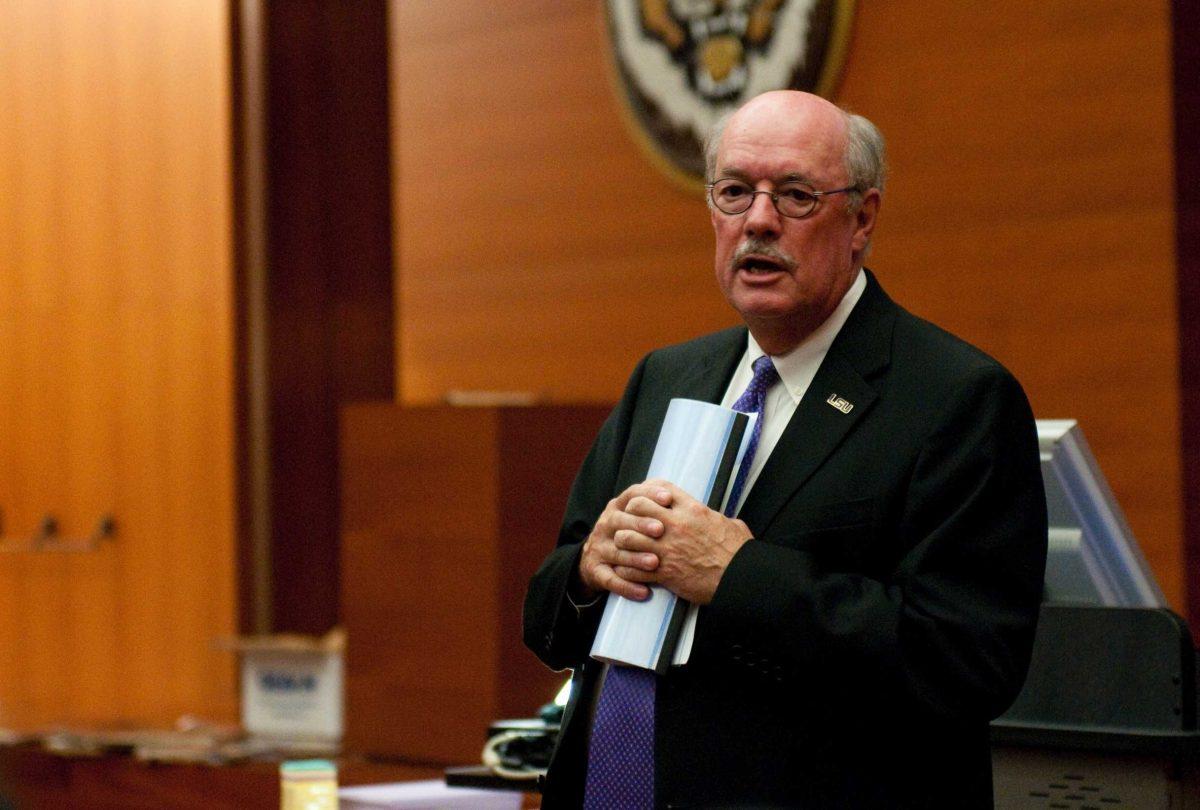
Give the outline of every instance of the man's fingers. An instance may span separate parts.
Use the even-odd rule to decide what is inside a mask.
[[[648,492],[641,493],[649,497],[661,506],[668,507],[680,499],[689,499],[687,493],[674,484],[663,479],[650,479],[642,484]]]
[[[647,586],[629,580],[618,575],[614,569],[607,566],[597,566],[598,582],[603,588],[621,596],[638,601],[648,598],[650,592]]]
[[[613,568],[615,575],[621,579],[631,583],[650,583],[655,581],[655,577],[653,573],[630,567],[622,566],[618,565]]]
[[[607,562],[614,566],[619,565],[649,571],[655,570],[659,564],[659,557],[653,553],[630,550],[622,550],[622,546],[618,542],[618,548],[609,555]]]
[[[663,523],[658,517],[648,517],[632,514],[628,512],[620,512],[608,516],[605,520],[605,527],[608,532],[614,535],[623,530],[632,530],[651,537],[660,537],[664,532],[665,528]]]
[[[670,515],[670,506],[665,506],[659,501],[647,495],[637,495],[629,500],[625,507],[625,513],[631,516],[635,516],[645,520],[653,520],[660,523]]]
[[[678,494],[686,495],[683,491],[666,481],[659,479],[651,479],[644,482],[630,486],[608,504],[610,508],[624,510],[629,502],[636,497],[644,497],[652,500],[664,507],[669,507]]]
[[[636,552],[641,552],[657,557],[657,540],[633,530],[624,529],[617,532],[614,536],[614,543],[617,551]]]

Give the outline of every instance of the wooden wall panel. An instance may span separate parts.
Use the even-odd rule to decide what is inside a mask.
[[[1181,402],[1183,489],[1184,493],[1185,583],[1192,627],[1200,627],[1200,498],[1196,497],[1200,490],[1200,6],[1187,0],[1174,0],[1171,4],[1173,34],[1175,142],[1176,175],[1175,179],[1178,265],[1179,337],[1182,397]]]
[[[267,630],[322,634],[338,623],[338,405],[356,399],[390,399],[393,395],[393,313],[386,3],[382,0],[331,3],[324,0],[291,0],[263,4],[262,43],[248,33],[240,39],[249,48],[261,43],[265,72],[261,103],[265,129],[263,210],[255,212],[265,223],[265,267],[254,268],[249,251],[242,266],[249,280],[260,274],[266,299],[262,314],[247,312],[248,321],[263,332],[266,346],[263,379],[253,382],[265,388],[269,494],[260,505],[247,498],[248,515],[269,514],[271,599]],[[251,329],[246,329],[242,367],[248,371],[251,363]],[[244,69],[238,79],[248,85],[254,78]]]
[[[1173,605],[1183,607],[1179,410],[1170,67],[1170,24],[1167,5],[1135,2],[1011,4],[983,15],[961,3],[872,5],[861,9],[839,100],[872,116],[889,137],[893,175],[872,262],[894,295],[917,312],[984,348],[1004,362],[1022,379],[1038,416],[1079,419]]]
[[[1009,3],[985,9],[949,0],[858,3],[854,35],[838,100],[877,120],[889,140],[894,170],[870,264],[898,300],[996,355],[1022,378],[1039,416],[1079,418],[1173,604],[1182,608],[1179,400],[1171,144],[1170,24],[1167,4],[1130,0]],[[679,190],[649,164],[624,127],[610,82],[599,2],[457,2],[451,15],[441,0],[410,0],[392,5],[394,182],[397,205],[398,390],[404,403],[432,402],[452,388],[527,389],[557,401],[612,401],[640,353],[735,321],[712,284],[709,225],[703,202]]]
[[[118,521],[117,539],[85,554],[0,552],[0,726],[93,722],[169,723],[185,712],[227,720],[235,716],[234,661],[211,648],[211,639],[234,630],[231,326],[229,172],[228,9],[224,3],[15,0],[0,6],[0,76],[0,318],[0,502],[6,539],[31,535],[44,514],[55,513],[65,534],[86,535],[105,511]]]
[[[605,60],[599,3],[526,0],[509,3],[466,2],[447,15],[445,2],[422,0],[392,4],[394,137],[398,314],[398,389],[403,402],[430,402],[451,388],[532,390],[557,401],[611,401],[640,355],[652,347],[734,321],[711,280],[710,230],[702,198],[673,188],[656,173],[634,147],[620,119]]]
[[[353,752],[384,755],[414,761],[456,764],[476,762],[488,725],[497,718],[530,717],[555,695],[565,678],[550,672],[520,643],[523,589],[557,536],[570,484],[608,410],[602,407],[556,407],[480,409],[398,407],[390,403],[361,403],[343,407],[341,439],[343,520],[341,614],[347,633],[347,748]]]

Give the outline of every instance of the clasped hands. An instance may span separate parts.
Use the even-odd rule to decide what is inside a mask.
[[[743,521],[727,517],[709,508],[669,482],[653,479],[630,487],[609,502],[584,544],[579,566],[579,574],[582,596],[589,598],[608,591],[636,600],[649,597],[649,584],[659,584],[687,601],[697,604],[709,603],[726,568],[735,554],[753,535]]]

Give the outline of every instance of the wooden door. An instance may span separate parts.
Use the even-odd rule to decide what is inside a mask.
[[[229,43],[228,7],[210,1],[10,0],[0,5],[0,280],[0,507],[4,552],[0,553],[0,726],[36,726],[54,723],[168,723],[185,712],[227,720],[235,714],[234,662],[210,642],[235,630]],[[88,535],[104,513],[116,519],[116,536],[91,552],[29,551],[25,542],[46,515],[54,515],[64,536]]]

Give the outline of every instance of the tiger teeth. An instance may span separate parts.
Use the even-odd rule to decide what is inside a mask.
[[[718,96],[741,91],[747,82],[747,70],[745,65],[736,65],[725,79],[719,82],[715,81],[702,66],[695,68],[697,85],[701,92],[709,96]]]

